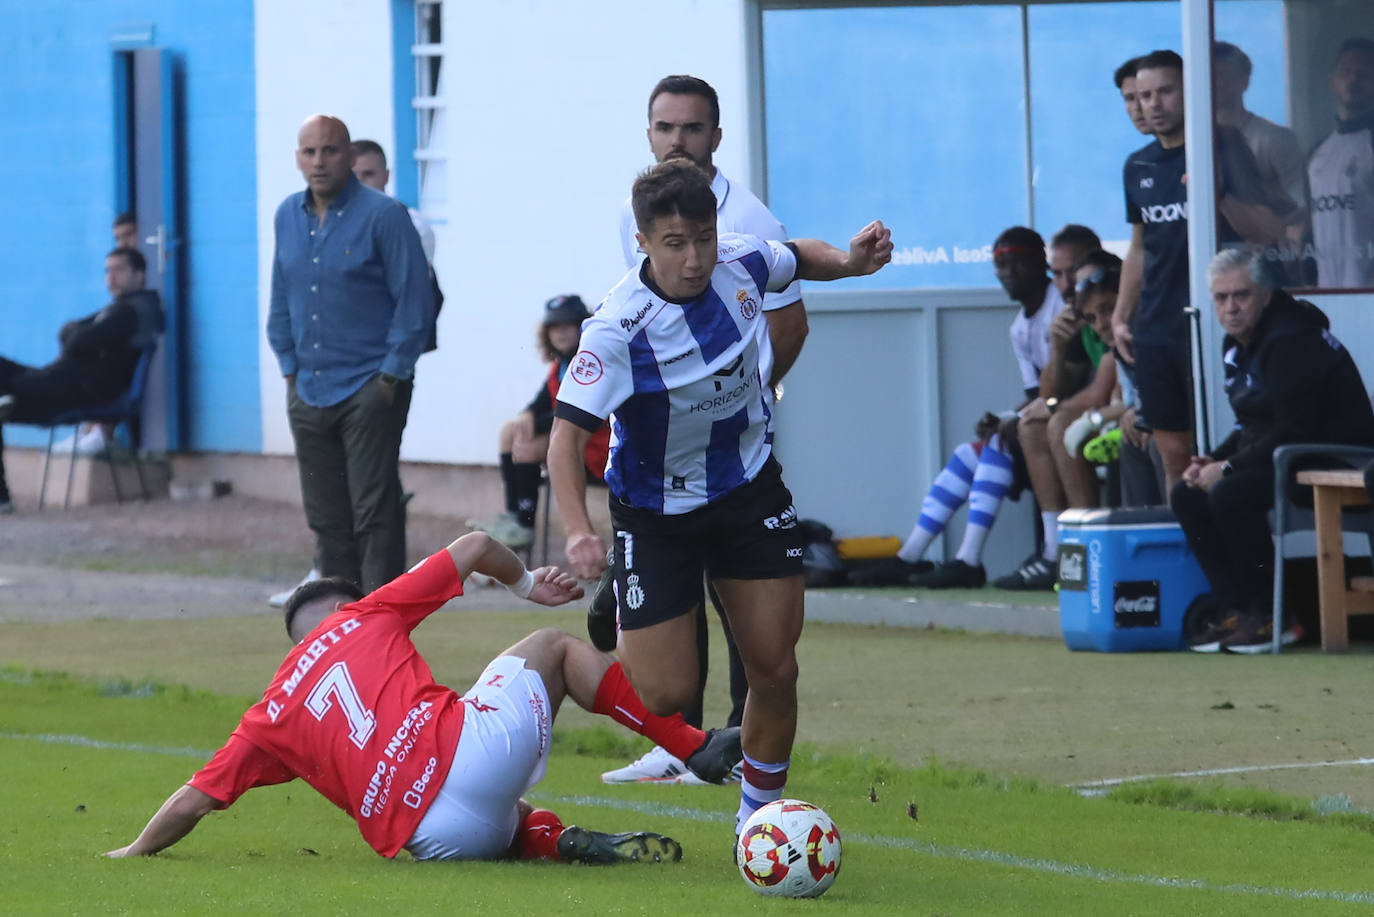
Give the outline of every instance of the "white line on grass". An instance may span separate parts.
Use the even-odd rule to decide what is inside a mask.
[[[1071,784],[1072,788],[1082,791],[1102,790],[1126,784],[1144,782],[1160,779],[1205,777],[1299,769],[1305,769],[1335,767],[1352,767],[1374,765],[1374,758],[1358,758],[1337,761],[1298,762],[1274,764],[1239,766],[1168,773],[1130,776],[1089,781]],[[1089,792],[1084,795],[1099,795]]]
[[[172,747],[107,741],[76,735],[11,733],[0,733],[0,739],[27,740],[50,744],[71,745],[106,750],[114,750],[209,759],[215,752],[188,747]]]
[[[983,849],[943,845],[907,838],[846,832],[844,836],[849,842],[914,852],[929,856],[985,863],[1106,883],[1112,882],[1201,891],[1253,895],[1296,900],[1326,900],[1360,904],[1374,904],[1374,893],[1348,892],[1319,889],[1292,889],[1128,873]],[[730,823],[734,816],[723,812],[606,797],[553,795],[534,792],[533,797],[566,804],[632,811],[642,814],[696,821]],[[11,733],[0,733],[0,739],[6,739],[185,757],[209,758],[213,752],[187,747],[171,747],[100,740],[77,735]]]
[[[900,849],[935,857],[979,862],[1106,883],[1124,883],[1169,888],[1261,896],[1298,900],[1327,900],[1361,904],[1374,904],[1374,893],[1311,889],[1293,889],[1234,883],[1215,883],[1197,879],[1186,879],[1130,873],[976,848],[941,845],[917,839],[843,832],[844,841],[894,849]],[[558,803],[616,809],[663,817],[712,822],[732,822],[734,816],[726,813],[612,798],[577,795],[557,796],[536,793],[530,795]]]

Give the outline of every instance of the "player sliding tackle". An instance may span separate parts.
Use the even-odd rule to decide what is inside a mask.
[[[744,767],[737,827],[758,807],[782,795],[797,719],[795,646],[803,624],[802,545],[793,501],[771,452],[771,396],[760,378],[759,353],[768,328],[759,308],[765,292],[781,290],[794,280],[831,280],[874,273],[892,259],[891,233],[878,221],[853,236],[847,253],[811,238],[782,243],[734,234],[717,235],[716,201],[707,175],[692,163],[671,158],[646,170],[634,183],[631,199],[645,261],[622,279],[583,327],[581,346],[561,385],[548,456],[552,485],[568,536],[567,557],[577,576],[593,580],[605,570],[605,547],[587,518],[582,452],[589,435],[614,414],[607,481],[615,533],[614,580],[622,660],[647,708],[663,716],[682,709],[692,700],[698,680],[695,632],[703,569],[718,588],[750,685],[743,716]]]
[[[481,532],[461,537],[408,572],[365,597],[354,583],[330,577],[298,588],[284,607],[287,631],[295,643],[260,701],[247,711],[224,747],[163,805],[133,843],[107,854],[115,857],[156,853],[185,837],[208,812],[229,806],[250,788],[301,778],[355,819],[366,842],[387,858],[406,848],[416,859],[546,858],[591,863],[678,860],[682,849],[673,839],[646,832],[611,835],[563,825],[552,812],[534,809],[520,797],[544,775],[552,721],[565,695],[585,709],[608,716],[671,750],[705,781],[721,782],[740,758],[738,729],[703,733],[675,717],[648,714],[616,662],[575,637],[552,628],[535,632],[496,657],[463,696],[437,683],[411,640],[412,629],[461,591],[463,581],[473,571],[496,578],[517,595],[541,605],[558,606],[584,594],[574,578],[551,566],[529,572],[511,551]]]

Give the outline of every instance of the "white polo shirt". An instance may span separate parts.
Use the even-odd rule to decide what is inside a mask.
[[[1049,330],[1054,319],[1066,305],[1057,287],[1051,282],[1047,287],[1043,303],[1033,316],[1027,317],[1023,309],[1019,309],[1010,327],[1011,344],[1019,366],[1024,389],[1038,389],[1040,373],[1048,363],[1050,356]]]
[[[691,301],[673,302],[645,284],[641,259],[612,290],[594,315],[583,324],[580,349],[571,362],[558,395],[555,415],[592,431],[614,413],[606,482],[616,497],[633,506],[672,516],[697,509],[755,478],[771,453],[771,401],[759,370],[761,345],[767,340],[767,322],[760,317],[766,293],[783,289],[795,281],[796,256],[783,243],[735,233],[719,236],[718,260],[707,289]]]
[[[1317,286],[1327,288],[1374,288],[1374,114],[1362,118],[1344,122],[1316,148],[1308,162],[1313,237],[1318,274]]]

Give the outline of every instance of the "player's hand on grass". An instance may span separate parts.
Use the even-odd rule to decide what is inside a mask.
[[[850,241],[848,264],[853,276],[860,276],[872,274],[891,261],[893,250],[890,230],[879,221],[873,221],[858,232]]]
[[[554,566],[545,566],[532,571],[535,584],[528,598],[532,602],[547,606],[558,606],[582,597],[585,592],[575,577]]]
[[[572,573],[582,581],[591,581],[599,579],[606,567],[606,548],[599,536],[591,532],[569,536],[566,547],[566,554]]]

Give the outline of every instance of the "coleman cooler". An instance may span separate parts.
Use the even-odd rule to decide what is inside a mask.
[[[1171,511],[1166,506],[1122,509],[1079,509],[1066,511],[1059,516],[1059,597],[1062,635],[1069,649],[1108,652],[1183,649],[1183,617],[1195,597],[1209,590],[1209,584],[1191,552],[1182,531]]]

